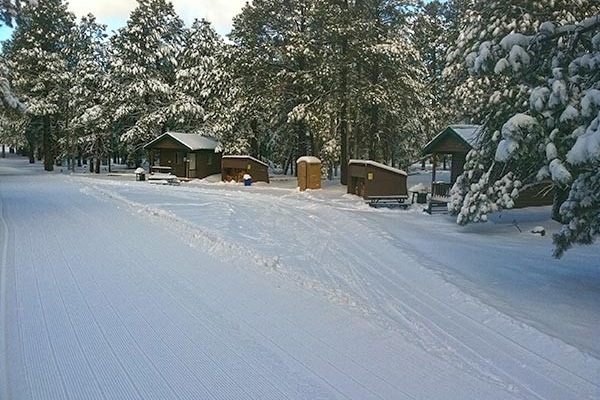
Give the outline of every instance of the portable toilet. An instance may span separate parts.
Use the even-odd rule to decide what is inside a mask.
[[[297,168],[298,186],[300,191],[303,191],[307,189],[321,189],[321,161],[317,157],[309,156],[302,156],[297,161]]]

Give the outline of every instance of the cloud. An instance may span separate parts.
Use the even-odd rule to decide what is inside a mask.
[[[219,33],[224,34],[228,33],[231,29],[232,18],[240,12],[247,0],[171,0],[177,13],[188,25],[196,18],[200,19],[203,18],[211,22],[213,26]],[[131,12],[136,8],[138,4],[136,0],[106,0],[100,1],[78,0],[69,0],[69,9],[79,17],[91,13],[97,18],[99,22],[109,25],[109,31],[124,25],[128,19]]]

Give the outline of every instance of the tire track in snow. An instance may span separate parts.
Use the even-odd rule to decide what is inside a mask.
[[[145,209],[144,206],[126,199],[128,203],[136,209],[142,209],[149,213],[149,214],[160,218],[161,217],[168,218],[172,222],[177,222],[178,218],[170,213],[160,210],[156,209],[150,210],[146,207]],[[118,200],[119,195],[109,194],[109,197],[117,198]],[[300,217],[299,221],[304,224],[307,223]],[[183,225],[187,225],[188,223],[186,221],[182,221]]]
[[[493,359],[496,363],[503,358],[497,355],[502,354],[510,359],[515,366],[523,365],[522,361],[511,352],[497,348],[497,341],[491,341],[484,339],[485,335],[476,335],[472,333],[461,324],[445,314],[450,312],[463,318],[498,339],[515,347],[520,352],[524,351],[535,358],[549,364],[556,370],[562,371],[575,378],[585,382],[599,389],[597,385],[583,377],[567,369],[547,358],[527,348],[466,314],[424,291],[419,291],[420,297],[415,294],[416,286],[411,284],[393,268],[379,258],[372,255],[359,247],[355,250],[364,255],[357,258],[357,260],[369,260],[374,262],[363,262],[363,267],[379,277],[378,281],[387,281],[414,299],[415,304],[428,308],[427,315],[437,315],[440,321],[447,321],[444,328],[407,303],[405,298],[401,298],[388,292],[387,296],[406,307],[422,321],[429,321],[440,335],[451,338],[480,359],[480,363],[474,365],[490,366],[489,361]],[[468,343],[475,343],[483,341],[488,349],[495,349],[496,353],[494,357],[484,356],[477,350],[448,331],[447,328],[452,326],[462,332],[461,336],[465,335],[471,337]],[[548,395],[555,395],[556,391],[548,390],[545,396],[531,388],[527,382],[523,381],[522,375],[516,376],[507,370],[495,364],[494,367],[499,369],[506,377],[515,382],[520,382],[521,387],[541,399],[546,399]],[[574,391],[574,388],[564,383],[540,374],[535,368],[528,368],[531,375],[540,377],[546,383],[538,386],[542,387],[549,385],[559,385],[566,389],[563,394],[567,396]],[[420,296],[429,299],[435,306],[427,304]],[[392,280],[381,271],[386,271],[391,276],[395,276],[396,280]],[[409,254],[404,254],[413,261]],[[462,359],[468,363],[469,359]],[[519,368],[510,368],[514,371]],[[377,265],[378,269],[371,266]],[[445,309],[446,313],[440,311]],[[504,363],[509,362],[505,359]]]
[[[299,365],[303,365],[303,367],[310,371],[310,367],[301,362],[301,361],[291,354],[284,349],[277,345],[279,349],[287,354],[290,358],[295,360]],[[151,215],[158,217],[162,217],[166,215],[164,212],[160,212],[157,210],[149,210],[146,208],[143,209]],[[133,202],[134,209],[138,209],[141,207],[137,204]],[[155,307],[160,308],[162,303],[158,302],[159,303],[155,302]],[[320,376],[316,372],[312,371],[315,376]],[[147,274],[151,271],[144,271],[144,274]],[[149,301],[154,301],[150,296],[149,297]],[[167,218],[171,219],[171,216],[167,216]],[[115,197],[113,194],[109,197]],[[264,335],[261,331],[261,336]],[[237,356],[242,357],[241,354]],[[178,230],[177,233],[181,233]],[[131,279],[134,276],[130,276]],[[253,329],[257,329],[255,326]],[[126,257],[125,253],[123,256]],[[144,287],[139,287],[142,288]],[[261,398],[263,397],[258,397]]]
[[[567,373],[579,379],[585,380],[588,384],[595,385],[593,383],[553,362],[553,361],[536,353],[525,347],[509,339],[485,325],[461,312],[457,308],[452,308],[453,312],[458,314],[486,330],[494,335],[497,335],[509,341],[515,346],[537,358],[542,360]],[[463,361],[471,365],[477,372],[481,373],[486,369],[490,368],[489,357],[485,357],[479,353],[482,350],[476,350],[471,346],[456,337],[450,335],[448,331],[435,323],[434,328],[439,334],[432,333],[433,337],[439,335],[452,337],[454,341],[477,357],[481,360],[475,364],[471,364],[472,360],[463,358]],[[510,382],[521,382],[521,387],[540,399],[545,397],[526,385],[521,378],[515,376],[506,370],[501,368],[499,370],[508,378],[507,387],[510,388]],[[288,212],[288,215],[296,218],[307,226],[314,228],[313,224],[307,223],[308,219],[304,216],[298,216],[298,209],[294,209],[294,213]],[[375,273],[379,276],[379,280],[384,280],[389,279],[377,270],[370,266],[371,263],[364,263],[365,269]],[[449,319],[436,309],[436,307],[432,307],[427,315],[438,315],[440,321]],[[448,311],[446,304],[438,300],[425,292],[422,292],[423,295],[427,295],[429,299],[437,303],[436,305],[441,308],[445,307]],[[379,259],[371,254],[363,251],[363,256],[356,258],[360,260],[371,259],[379,262]],[[501,352],[506,356],[513,359],[514,366],[521,365],[521,361],[512,354],[505,351]],[[409,307],[409,310],[414,314],[419,316],[419,320],[423,322],[429,319],[415,309]],[[380,268],[384,268],[389,272],[395,274],[398,279],[403,280],[400,275],[386,264],[380,264]],[[571,391],[573,388],[559,381],[555,383],[553,379],[553,384],[557,384],[564,387]],[[484,374],[494,382],[498,383],[496,377],[486,372]],[[531,370],[530,372],[548,382],[546,377],[538,374],[536,370]],[[396,301],[400,304],[404,304],[405,308],[409,306],[406,302],[396,297]],[[469,343],[474,343],[482,339],[472,335],[472,341]],[[414,299],[423,306],[427,304],[415,296]],[[408,290],[404,288],[404,292],[412,294],[414,290]],[[493,348],[492,342],[486,341],[488,347]],[[463,330],[463,334],[469,335],[468,330]],[[444,348],[444,343],[442,340],[440,348]],[[392,282],[399,288],[401,288],[396,282]],[[347,248],[351,246],[341,246]],[[408,282],[404,281],[406,286]],[[494,368],[498,368],[497,364]],[[350,243],[349,239],[345,238]],[[433,323],[433,321],[428,322]]]
[[[425,292],[419,292],[419,294],[429,299],[433,304],[424,301],[418,297],[408,281],[407,281],[392,268],[380,259],[367,252],[363,252],[358,259],[371,260],[375,260],[379,264],[377,268],[373,268],[370,262],[365,262],[363,268],[370,273],[377,277],[377,282],[383,282],[388,281],[406,294],[412,298],[413,306],[409,305],[406,300],[396,296],[389,297],[390,294],[389,289],[382,288],[384,291],[376,292],[380,297],[379,304],[385,306],[387,300],[393,300],[398,304],[409,310],[412,314],[417,316],[417,322],[428,322],[432,324],[430,332],[433,338],[450,338],[478,359],[475,364],[472,365],[476,372],[484,374],[484,379],[491,379],[491,382],[498,383],[495,376],[489,374],[483,370],[490,367],[490,360],[496,361],[496,357],[487,357],[480,353],[481,350],[476,349],[472,347],[472,343],[484,341],[491,349],[490,352],[499,351],[504,352],[504,356],[513,360],[508,362],[514,366],[521,365],[521,360],[515,355],[514,351],[500,350],[492,349],[496,342],[495,340],[477,338],[476,335],[472,335],[466,329],[455,322],[451,321],[449,317],[440,311],[440,309],[459,317],[469,319],[469,317],[456,308],[451,307]],[[497,339],[502,336],[504,341],[508,341],[510,346],[520,347],[520,351],[527,352],[536,359],[540,359],[544,362],[549,364],[556,368],[585,381],[585,378],[578,376],[569,370],[565,369],[551,360],[533,352],[531,350],[508,338],[477,320],[471,318],[469,324],[474,324]],[[517,378],[510,372],[495,364],[491,365],[504,375],[508,382],[521,382],[520,387],[528,391],[534,396],[541,398],[545,397],[524,386],[521,378]],[[446,329],[438,325],[438,321],[446,321],[452,327],[460,332],[461,337],[471,336],[470,346],[466,344],[456,337],[451,335]],[[557,384],[566,388],[571,388],[560,381],[556,382],[549,381],[547,375],[540,375],[538,376],[552,386]],[[437,315],[435,322],[413,307],[414,305],[427,309],[427,315]],[[397,281],[392,281],[380,271],[384,271],[396,275]],[[462,359],[469,364],[475,360],[469,358]],[[439,348],[444,348],[445,341],[441,339]],[[539,373],[530,369],[530,373],[537,375]],[[304,216],[299,216],[303,223],[305,223]],[[587,383],[594,385],[593,382],[587,381]],[[518,368],[511,368],[511,370],[518,370]],[[385,312],[385,307],[380,309]],[[344,239],[349,241],[352,239],[346,238]],[[371,289],[370,293],[375,293]],[[330,273],[329,276],[335,276]],[[418,331],[414,334],[418,335]],[[547,393],[551,392],[549,389]]]
[[[0,394],[2,399],[9,399],[8,392],[7,348],[6,341],[7,330],[6,329],[7,285],[6,280],[7,280],[9,232],[8,225],[6,221],[4,202],[0,191],[0,219],[2,226],[2,247],[0,267]]]
[[[462,311],[448,303],[442,302],[437,298],[426,292],[422,293],[442,306],[449,308],[463,317],[471,321],[479,326],[483,329],[491,333],[500,337],[505,341],[512,344],[535,357],[542,359],[557,369],[562,371],[571,376],[598,388],[600,391],[600,384],[587,377],[564,366],[554,361],[537,351],[527,347],[506,335],[494,329],[486,324],[474,318],[469,314]],[[424,255],[417,250],[412,246],[407,244],[407,248],[410,248],[410,253],[405,254],[412,260],[416,262],[414,258],[422,258]],[[388,270],[402,280],[402,276],[398,274],[398,271],[391,269]],[[494,309],[493,309],[497,314],[507,319],[505,315]],[[382,239],[389,242],[391,238],[384,235]],[[489,308],[490,307],[478,302],[476,303],[483,307]],[[455,287],[453,284],[447,283],[450,286]],[[567,345],[570,349],[573,346]],[[459,292],[458,288],[455,289]],[[541,334],[545,336],[542,332]]]

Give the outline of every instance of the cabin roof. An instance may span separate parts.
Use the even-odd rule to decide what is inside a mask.
[[[426,155],[434,153],[438,151],[438,147],[444,140],[453,140],[467,152],[476,146],[479,134],[481,133],[481,125],[449,125],[434,137],[430,142],[426,144],[422,150],[422,154]]]
[[[186,148],[190,151],[201,150],[215,150],[217,147],[217,142],[210,138],[198,134],[174,132],[166,132],[161,135],[144,146],[145,149],[156,147],[157,144],[167,138],[171,138],[182,146]]]

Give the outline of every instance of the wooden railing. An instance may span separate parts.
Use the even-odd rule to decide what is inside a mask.
[[[444,182],[433,182],[432,185],[432,190],[431,197],[434,198],[446,198],[450,197],[450,189],[451,191],[452,184]]]

